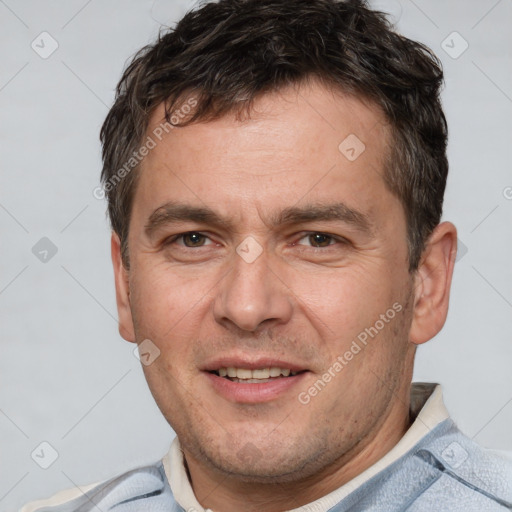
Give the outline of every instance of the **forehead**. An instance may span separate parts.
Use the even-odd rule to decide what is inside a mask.
[[[271,139],[273,134],[270,130],[278,130],[280,143],[295,142],[298,136],[305,135],[312,141],[318,142],[317,137],[323,138],[325,143],[337,142],[349,129],[353,130],[351,134],[367,139],[370,132],[375,131],[382,144],[375,145],[373,140],[371,149],[380,149],[388,144],[389,132],[386,120],[381,108],[376,104],[365,98],[347,94],[334,86],[323,85],[318,79],[312,79],[291,85],[272,92],[258,95],[252,100],[248,108],[246,104],[236,105],[231,110],[213,121],[205,122],[197,121],[194,136],[202,135],[199,145],[208,137],[209,128],[213,125],[215,130],[234,131],[239,135],[245,132],[249,135],[256,133],[262,124]],[[180,138],[180,132],[191,132],[180,127],[175,127],[166,122],[163,102],[153,111],[148,124],[147,135],[154,135],[160,141],[172,132],[175,139]],[[192,93],[182,95],[170,113],[171,123],[178,123],[182,120],[186,120],[194,110],[193,105],[197,105],[197,97]],[[261,140],[263,134],[259,133]]]
[[[389,130],[383,115],[377,107],[314,82],[258,96],[251,107],[249,117],[240,119],[232,112],[208,122],[196,122],[184,127],[172,127],[164,121],[164,108],[161,104],[152,115],[147,133],[156,144],[141,164],[139,184],[136,194],[137,200],[155,207],[169,200],[185,197],[192,202],[218,206],[227,210],[234,205],[255,206],[261,210],[282,204],[289,207],[303,200],[316,203],[329,199],[336,200],[341,193],[348,202],[366,203],[368,211],[373,208],[372,202],[383,199],[384,182],[383,176],[388,150]],[[178,106],[173,121],[189,112],[188,108],[180,111]],[[186,96],[180,105],[192,104]],[[231,216],[236,216],[238,212],[230,211]]]

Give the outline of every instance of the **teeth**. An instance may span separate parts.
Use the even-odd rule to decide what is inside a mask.
[[[270,367],[252,370],[244,368],[226,367],[228,368],[221,368],[217,371],[220,377],[228,377],[237,381],[243,381],[247,383],[266,381],[270,380],[270,378],[277,378],[281,376],[287,377],[291,375],[293,376],[297,374],[297,372],[293,372],[288,368]]]
[[[270,377],[279,377],[281,373],[281,369],[277,367],[273,367],[271,368],[270,369]]]
[[[230,379],[234,382],[253,383],[264,383],[269,382],[273,379],[243,379],[233,378],[235,379]]]
[[[248,379],[252,378],[252,371],[249,369],[242,369],[238,368],[240,369],[236,369],[236,377],[239,379]]]
[[[270,371],[269,367],[264,369],[260,369],[254,370],[252,372],[252,377],[255,379],[268,379],[270,376]]]

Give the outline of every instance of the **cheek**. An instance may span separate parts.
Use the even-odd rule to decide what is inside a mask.
[[[343,346],[368,326],[373,325],[380,315],[386,312],[399,297],[393,286],[391,275],[376,266],[367,265],[341,269],[330,269],[313,274],[298,273],[292,280],[292,289],[297,298],[297,304],[321,334],[321,338],[334,340],[332,346]]]
[[[207,292],[209,288],[204,279],[181,274],[167,265],[151,264],[148,257],[148,266],[138,265],[133,274],[134,278],[132,285],[133,294],[132,303],[132,312],[137,340],[150,339],[160,350],[159,357],[151,364],[142,368],[157,403],[167,412],[170,403],[174,410],[185,407],[186,398],[179,390],[192,388],[190,380],[195,369],[192,365],[192,342],[198,338],[198,330],[201,325],[199,316],[204,314],[204,306],[208,300]]]
[[[146,331],[160,337],[179,327],[180,334],[190,326],[192,318],[200,312],[216,282],[213,276],[207,272],[199,272],[193,274],[185,269],[181,271],[164,264],[150,262],[148,257],[147,264],[137,266],[133,273],[134,278],[132,284],[133,295],[132,300],[132,311],[137,320],[135,324],[139,331]]]

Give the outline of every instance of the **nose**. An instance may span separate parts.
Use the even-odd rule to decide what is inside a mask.
[[[219,284],[218,292],[214,300],[213,312],[216,321],[227,328],[235,326],[242,330],[252,332],[287,323],[291,317],[293,308],[292,295],[283,276],[279,274],[277,261],[271,262],[268,252],[264,251],[255,261],[246,261],[236,252],[233,256],[233,267]]]

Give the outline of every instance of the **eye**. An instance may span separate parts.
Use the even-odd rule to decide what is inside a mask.
[[[174,236],[165,242],[165,245],[169,245],[181,241],[178,245],[179,245],[191,248],[196,247],[200,247],[205,245],[209,245],[213,242],[206,236],[201,233],[192,231],[190,232],[183,233]],[[210,244],[206,243],[209,240]]]
[[[334,244],[343,242],[343,240],[336,238],[332,235],[320,232],[314,232],[307,234],[300,239],[299,239],[298,245],[307,245],[299,242],[303,240],[307,240],[312,247],[316,248],[320,248],[327,247]]]

